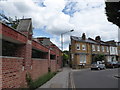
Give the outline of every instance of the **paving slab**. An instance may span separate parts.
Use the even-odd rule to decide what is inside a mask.
[[[71,70],[69,67],[66,67],[62,69],[62,71],[57,74],[50,80],[46,83],[37,89],[39,90],[41,88],[68,88],[69,84],[68,86],[69,82],[69,74]]]

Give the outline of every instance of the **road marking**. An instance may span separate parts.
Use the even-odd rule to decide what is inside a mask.
[[[74,81],[73,77],[73,73],[71,71],[70,75],[71,81],[72,88],[71,86],[72,90],[76,90]]]

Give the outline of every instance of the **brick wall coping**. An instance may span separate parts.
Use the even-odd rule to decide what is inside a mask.
[[[25,59],[21,57],[16,57],[4,56],[0,56],[0,58],[12,58],[21,59]]]
[[[26,35],[21,32],[20,32],[13,28],[0,21],[0,23],[6,26],[7,27],[8,27],[18,33],[26,37],[28,37]]]
[[[47,60],[49,59],[44,59],[36,58],[32,58],[32,60]]]
[[[32,40],[32,41],[37,43],[42,46],[48,49],[50,49],[41,43],[34,40]]]

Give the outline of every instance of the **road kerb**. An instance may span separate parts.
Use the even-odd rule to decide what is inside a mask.
[[[69,74],[69,81],[70,79],[69,84],[69,88],[72,88],[72,90],[76,90],[75,87],[74,80],[73,79],[73,75],[72,70]]]

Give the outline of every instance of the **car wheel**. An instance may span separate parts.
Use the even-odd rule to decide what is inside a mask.
[[[98,70],[101,70],[101,68],[98,68]]]
[[[115,68],[115,66],[112,67]]]

